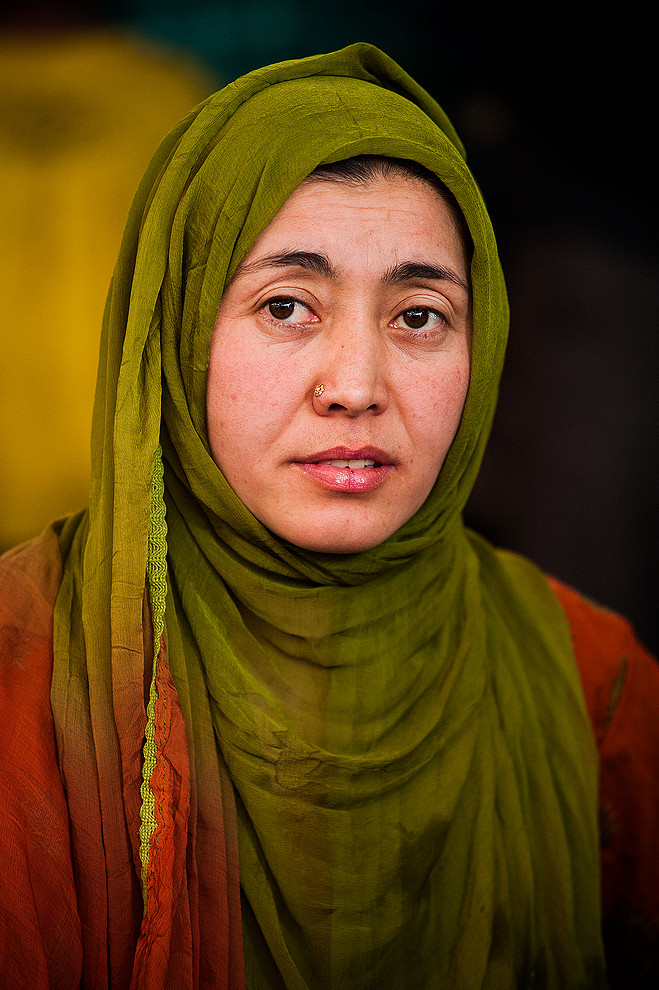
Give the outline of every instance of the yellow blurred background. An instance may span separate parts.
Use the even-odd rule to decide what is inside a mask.
[[[120,30],[96,27],[88,30],[58,31],[35,36],[7,33],[0,44],[0,371],[0,550],[34,536],[50,520],[87,504],[90,424],[102,312],[127,213],[142,174],[161,138],[188,111],[216,88],[218,82],[188,59],[181,60],[156,43]]]

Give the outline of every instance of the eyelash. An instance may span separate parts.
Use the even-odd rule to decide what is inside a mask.
[[[441,335],[449,325],[449,320],[443,313],[431,307],[425,306],[411,306],[399,312],[389,325],[403,332],[411,338],[431,339]],[[276,324],[282,324],[292,327],[301,327],[318,322],[317,316],[313,321],[303,320],[296,322],[288,321],[286,317],[282,318],[273,315],[271,309],[272,305],[281,304],[288,305],[293,304],[293,308],[298,305],[311,312],[313,311],[302,301],[290,296],[276,296],[266,301],[260,309],[268,319]],[[438,325],[425,330],[425,322],[421,327],[397,326],[397,322],[411,313],[426,314],[426,323],[433,315],[438,318]]]

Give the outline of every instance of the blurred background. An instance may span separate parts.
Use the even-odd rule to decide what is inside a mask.
[[[510,5],[408,0],[404,3],[337,0],[325,5],[299,0],[112,0],[96,3],[21,2],[2,5],[0,62],[0,550],[32,537],[53,518],[86,504],[91,410],[103,304],[132,195],[160,138],[190,108],[233,77],[270,62],[329,51],[360,39],[386,50],[440,102],[457,127],[490,210],[506,272],[512,311],[511,339],[493,438],[468,509],[468,521],[496,543],[518,550],[582,592],[630,617],[644,642],[659,651],[657,500],[658,312],[654,56],[648,17],[631,5],[592,17],[584,5]]]

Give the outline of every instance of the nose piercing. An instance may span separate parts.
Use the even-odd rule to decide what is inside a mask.
[[[315,387],[314,392],[314,396],[316,397],[320,397],[323,393],[325,388],[323,383],[320,383]]]

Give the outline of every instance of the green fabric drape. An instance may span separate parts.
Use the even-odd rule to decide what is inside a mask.
[[[488,215],[452,127],[436,103],[381,51],[360,43],[337,53],[272,66],[241,78],[194,110],[161,144],[134,201],[106,309],[93,427],[93,479],[89,514],[61,539],[67,562],[57,608],[53,703],[68,801],[91,810],[105,847],[92,856],[97,872],[110,862],[107,903],[94,909],[118,924],[139,923],[139,879],[127,885],[116,863],[138,877],[139,754],[144,728],[144,593],[154,458],[162,442],[168,534],[167,657],[188,732],[191,790],[187,862],[181,882],[190,916],[190,972],[204,973],[203,914],[226,918],[235,955],[237,910],[229,882],[224,911],[214,905],[216,878],[234,870],[232,822],[237,814],[246,983],[253,988],[488,988],[601,986],[595,753],[565,619],[544,578],[528,562],[497,552],[462,527],[461,512],[477,472],[494,411],[507,331],[505,290]],[[455,195],[472,235],[473,334],[472,378],[460,427],[431,496],[413,518],[382,545],[361,555],[326,555],[300,550],[267,532],[234,495],[210,456],[204,418],[209,342],[223,288],[245,252],[303,178],[317,165],[366,152],[414,160],[434,171]],[[81,783],[80,764],[96,769]]]

